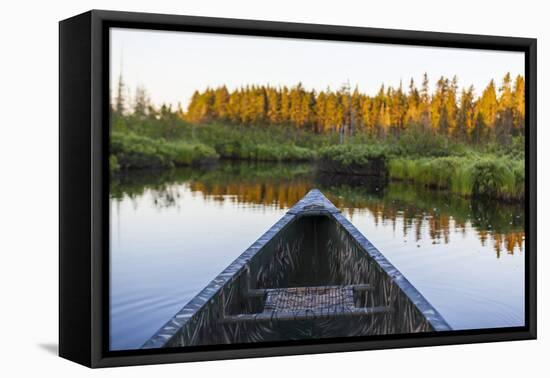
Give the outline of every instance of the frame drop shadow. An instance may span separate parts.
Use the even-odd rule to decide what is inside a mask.
[[[41,343],[37,346],[41,349],[47,352],[56,356],[57,356],[59,351],[59,347],[57,343]]]

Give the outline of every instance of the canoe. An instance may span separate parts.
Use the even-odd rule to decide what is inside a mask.
[[[424,297],[340,212],[318,189],[312,189],[278,221],[151,337],[141,348],[156,348],[343,337],[449,331],[451,327],[437,311]]]

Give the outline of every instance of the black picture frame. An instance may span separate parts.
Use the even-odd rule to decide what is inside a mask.
[[[537,39],[509,37],[306,24],[93,10],[59,22],[59,128],[59,204],[59,356],[90,367],[100,367],[288,355],[485,342],[536,339],[536,85]],[[286,342],[147,350],[108,351],[109,219],[109,167],[108,162],[109,126],[109,50],[108,31],[110,27],[116,27],[274,37],[283,37],[409,45],[517,51],[525,52],[526,108],[526,222],[525,327],[482,329],[420,334],[392,335],[361,338]]]

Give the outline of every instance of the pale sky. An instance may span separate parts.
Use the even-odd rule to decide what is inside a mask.
[[[494,78],[498,86],[506,71],[513,75],[524,74],[524,53],[517,52],[430,47],[414,47],[401,45],[259,37],[164,31],[112,28],[111,33],[111,87],[114,88],[122,66],[124,80],[133,93],[137,85],[144,86],[154,104],[170,103],[174,105],[180,102],[185,109],[194,91],[225,85],[231,90],[247,84],[282,86],[293,86],[300,82],[307,89],[323,90],[329,87],[336,90],[349,80],[352,87],[357,86],[362,93],[374,95],[382,84],[397,87],[402,79],[404,88],[408,88],[411,77],[420,86],[423,73],[427,73],[432,87],[440,76],[450,77],[458,75],[460,89],[474,84],[477,95]]]

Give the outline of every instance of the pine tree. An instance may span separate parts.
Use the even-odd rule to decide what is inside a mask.
[[[465,141],[469,139],[472,135],[475,124],[474,88],[471,85],[467,90],[463,90],[460,97],[460,106],[458,110],[457,120],[455,129],[453,135],[458,139]]]
[[[420,123],[424,131],[432,130],[431,121],[431,100],[429,92],[429,82],[428,77],[426,73],[424,73],[420,95],[419,111],[420,115]]]
[[[138,86],[136,89],[134,100],[133,115],[141,119],[145,118],[150,107],[150,102],[146,90],[143,86]]]
[[[227,107],[227,112],[228,118],[232,123],[237,123],[241,121],[241,90],[236,90],[229,94],[229,101]]]
[[[525,131],[525,81],[522,76],[518,75],[515,80],[514,86],[513,99],[513,113],[514,133],[517,135],[524,135]]]
[[[267,118],[270,124],[276,125],[282,122],[281,114],[280,109],[280,95],[276,89],[270,87],[267,90],[267,101],[268,103]]]
[[[326,127],[326,115],[325,115],[327,103],[327,98],[326,93],[322,91],[318,94],[315,106],[315,131],[318,133],[324,132]]]
[[[391,116],[389,108],[384,102],[381,106],[379,120],[378,133],[379,131],[379,137],[386,138],[387,135],[391,124]]]
[[[385,88],[383,84],[374,98],[372,102],[372,113],[373,135],[379,137],[384,136],[385,138],[386,133],[385,124],[387,120],[385,112],[386,102],[387,102]]]
[[[315,93],[316,92],[310,91],[303,93],[302,102],[302,109],[301,111],[303,119],[303,124],[301,125],[308,128],[312,128],[315,122],[315,108],[316,104]]]
[[[479,100],[478,105],[478,110],[483,118],[483,123],[488,129],[491,134],[494,132],[494,127],[498,108],[497,95],[494,81],[492,79],[484,90]]]
[[[411,79],[409,86],[409,92],[407,98],[406,111],[404,123],[405,127],[408,128],[414,127],[420,123],[420,93],[416,87],[413,79]]]
[[[370,136],[374,136],[374,126],[372,118],[373,118],[372,111],[372,100],[366,96],[361,97],[360,109],[361,119],[361,123],[365,132]]]
[[[502,84],[499,90],[500,94],[498,100],[498,105],[495,126],[495,134],[498,142],[505,144],[511,141],[513,126],[513,101],[514,103],[511,77],[508,72],[503,79]]]
[[[440,77],[431,96],[429,89],[428,76],[424,74],[421,86],[418,90],[412,78],[405,93],[401,84],[397,88],[381,86],[376,95],[370,96],[363,94],[355,87],[352,93],[348,85],[336,91],[328,90],[318,92],[304,88],[300,82],[292,88],[250,85],[230,91],[224,86],[212,89],[208,88],[202,92],[195,91],[185,113],[180,109],[175,112],[176,118],[183,118],[194,123],[203,123],[217,120],[250,127],[267,124],[275,126],[286,124],[320,133],[337,133],[350,135],[354,132],[382,138],[390,134],[398,136],[408,129],[418,128],[433,134],[465,141],[485,142],[494,137],[500,142],[507,143],[513,135],[523,135],[525,124],[525,83],[523,77],[517,76],[513,84],[509,73],[505,76],[497,93],[494,81],[490,82],[478,99],[474,98],[474,87],[463,89],[458,97],[458,80]],[[160,109],[160,115],[150,103],[144,88],[137,87],[132,115],[136,117],[166,117],[166,107]],[[112,107],[113,115],[125,112],[124,84],[121,76],[116,91],[115,103]]]
[[[333,92],[329,92],[326,102],[325,113],[325,118],[324,125],[325,123],[324,131],[327,132],[332,131],[330,132],[335,132],[339,131],[339,105],[337,96]]]
[[[123,115],[125,111],[125,94],[124,96],[125,88],[125,84],[124,82],[122,72],[119,76],[117,86],[117,91],[115,101],[114,111],[119,115]]]
[[[389,96],[391,100],[390,115],[391,113],[391,125],[393,129],[394,135],[398,136],[404,131],[405,127],[405,119],[407,111],[407,98],[404,92],[402,86],[401,81],[397,90],[393,90],[391,96]]]
[[[488,136],[488,130],[487,126],[485,122],[485,118],[481,111],[480,111],[479,107],[476,107],[475,114],[475,121],[471,136],[471,141],[475,144],[479,144],[486,140]]]
[[[242,89],[242,93],[240,109],[241,109],[241,122],[249,126],[253,121],[256,107],[256,104],[253,97],[254,97],[252,92],[254,88],[247,86]]]
[[[445,106],[447,118],[446,122],[447,126],[447,130],[446,135],[453,135],[457,126],[457,100],[458,80],[456,76],[454,76],[448,87],[445,100]]]
[[[362,123],[361,116],[361,105],[362,97],[357,86],[356,87],[351,95],[350,124],[349,135],[352,136],[358,131],[358,129]]]
[[[220,120],[227,120],[229,117],[228,111],[229,97],[229,93],[226,87],[227,86],[223,86],[218,88],[214,91],[213,112],[216,118]]]
[[[282,121],[285,123],[290,123],[291,121],[290,112],[291,114],[291,110],[290,94],[288,89],[285,85],[281,92],[281,101],[280,110]]]
[[[434,132],[439,134],[446,135],[448,130],[448,120],[446,104],[446,100],[448,85],[449,84],[448,79],[441,77],[437,82],[435,92],[432,98],[431,105],[431,122]]]

